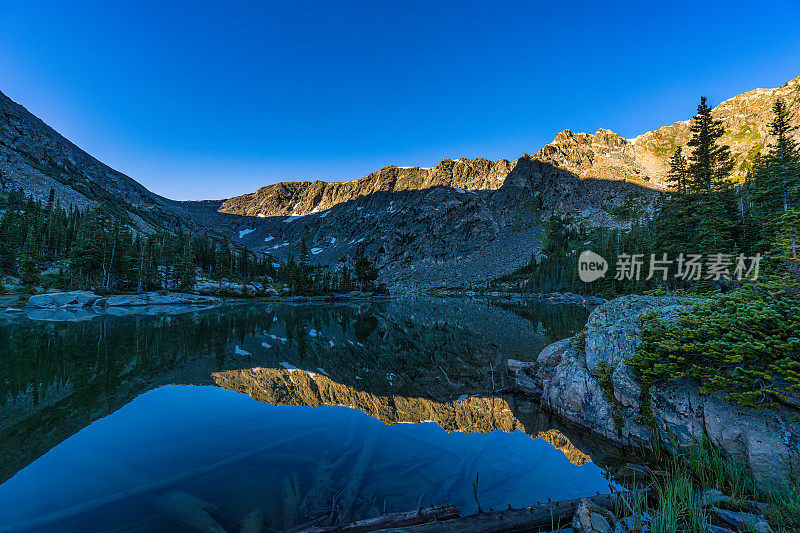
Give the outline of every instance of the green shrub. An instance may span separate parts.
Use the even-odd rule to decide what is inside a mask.
[[[698,379],[701,393],[719,394],[724,398],[750,408],[775,407],[778,402],[800,390],[800,303],[796,286],[785,280],[767,282],[754,282],[737,291],[697,305],[685,312],[675,322],[665,323],[652,314],[643,318],[642,342],[630,362],[646,388],[653,383],[689,377]]]

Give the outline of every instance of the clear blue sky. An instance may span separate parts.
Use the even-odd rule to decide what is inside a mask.
[[[715,102],[756,87],[775,87],[800,74],[800,1],[699,2],[437,2],[179,2],[175,1],[97,2],[4,1],[0,13],[0,89],[96,157],[162,194],[175,199],[224,198],[282,180],[315,179],[339,180],[360,177],[387,164],[432,166],[444,157],[513,157],[534,152],[563,128],[590,132],[605,126],[627,137],[691,116],[701,93]]]

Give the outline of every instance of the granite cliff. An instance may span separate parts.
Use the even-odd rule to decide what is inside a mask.
[[[785,482],[787,475],[800,467],[800,425],[796,406],[782,405],[777,409],[752,410],[726,401],[715,395],[700,394],[697,381],[687,379],[655,384],[646,392],[628,362],[641,341],[642,317],[653,312],[663,320],[673,320],[696,301],[690,298],[631,295],[615,299],[597,308],[590,314],[585,330],[577,335],[552,344],[540,352],[536,361],[531,363],[509,361],[519,389],[538,400],[542,407],[598,437],[633,451],[663,449],[673,453],[676,447],[707,438],[727,456],[733,457],[750,469],[756,481],[765,485]]]

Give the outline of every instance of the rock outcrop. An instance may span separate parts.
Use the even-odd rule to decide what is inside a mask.
[[[626,533],[629,529],[615,515],[608,510],[592,504],[588,499],[583,499],[576,510],[571,523],[573,533]]]
[[[739,460],[751,470],[756,480],[761,483],[785,482],[787,473],[800,469],[800,424],[797,411],[783,406],[775,410],[752,410],[729,403],[717,397],[700,394],[696,382],[687,379],[652,386],[648,398],[643,398],[642,389],[627,361],[635,352],[641,337],[641,317],[653,311],[666,320],[674,319],[681,311],[688,310],[695,300],[675,297],[624,296],[607,303],[591,312],[585,331],[574,337],[551,344],[540,353],[536,362],[525,365],[514,362],[517,384],[521,389],[538,398],[542,406],[568,421],[620,446],[636,450],[652,450],[655,444],[672,453],[675,443],[682,445],[706,437],[726,454]],[[649,403],[655,423],[654,428],[642,418],[642,402]]]

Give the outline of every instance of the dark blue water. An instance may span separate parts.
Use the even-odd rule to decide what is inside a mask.
[[[575,310],[510,310],[479,302],[420,299],[379,306],[328,308],[254,304],[157,317],[98,317],[79,323],[56,323],[16,319],[1,326],[11,342],[0,354],[5,386],[0,414],[0,467],[7,480],[0,485],[0,531],[139,531],[169,529],[236,531],[242,517],[260,508],[267,528],[278,531],[323,516],[335,523],[434,504],[455,504],[465,515],[477,511],[472,485],[478,475],[479,501],[484,510],[590,495],[610,490],[602,470],[558,432],[554,440],[541,414],[525,417],[515,402],[490,394],[508,379],[502,371],[506,355],[523,355],[529,345],[533,357],[544,344],[579,327],[586,316]]]

